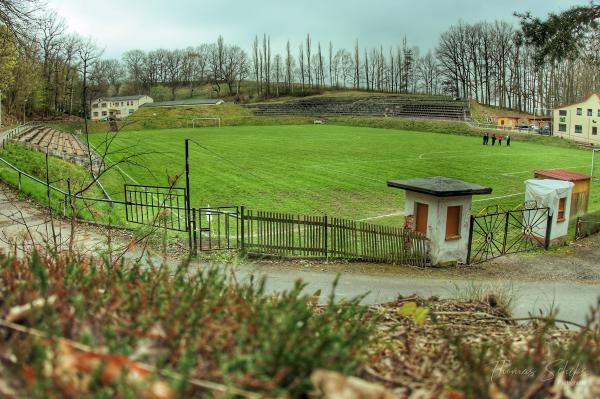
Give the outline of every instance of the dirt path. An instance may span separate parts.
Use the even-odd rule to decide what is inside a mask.
[[[569,281],[585,284],[600,284],[600,235],[595,235],[586,239],[574,242],[567,246],[555,248],[545,252],[524,253],[505,256],[481,264],[443,268],[420,268],[411,266],[378,264],[355,262],[342,263],[338,262],[325,262],[301,260],[293,261],[274,261],[258,260],[254,263],[259,267],[273,267],[279,270],[317,272],[348,273],[383,276],[387,275],[391,276],[421,278],[475,280],[508,280],[537,282],[542,281],[552,282]]]

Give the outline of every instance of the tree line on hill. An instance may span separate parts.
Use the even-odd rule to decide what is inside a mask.
[[[460,22],[441,34],[436,48],[423,54],[404,39],[397,47],[363,48],[357,41],[352,49],[337,48],[331,43],[315,42],[309,33],[301,43],[294,46],[288,41],[282,54],[272,52],[270,37],[265,34],[255,37],[248,52],[238,45],[227,44],[221,35],[217,41],[183,49],[143,51],[138,49],[127,51],[121,59],[105,59],[93,40],[67,33],[64,20],[35,0],[0,0],[0,88],[4,106],[15,118],[30,112],[47,117],[60,114],[87,115],[90,98],[107,95],[146,93],[162,99],[175,99],[177,90],[187,87],[190,98],[197,95],[199,86],[210,85],[213,96],[229,96],[243,101],[246,97],[265,98],[287,95],[307,95],[328,88],[348,88],[378,92],[439,94],[474,99],[486,105],[495,105],[528,112],[545,111],[561,103],[579,100],[591,92],[600,90],[600,31],[596,22],[600,14],[598,5],[575,7],[541,20],[526,14],[518,15],[519,28],[503,21],[469,24]]]

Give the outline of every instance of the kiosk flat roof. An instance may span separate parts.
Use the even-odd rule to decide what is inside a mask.
[[[440,197],[446,197],[470,195],[476,195],[489,194],[492,192],[492,188],[479,185],[452,178],[441,176],[428,177],[399,180],[391,180],[386,183],[388,187],[398,188],[410,191],[422,193]]]

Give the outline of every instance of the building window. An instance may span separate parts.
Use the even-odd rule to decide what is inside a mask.
[[[93,112],[93,116],[96,117],[98,117],[98,112]]]
[[[461,206],[450,206],[447,208],[446,231],[446,237],[445,235],[446,240],[455,240],[460,238],[460,226]]]
[[[565,110],[559,110],[559,115],[561,116],[565,116],[567,115],[567,111]]]
[[[135,112],[135,110],[133,109],[129,109],[129,114],[131,114]]]
[[[98,104],[94,103],[96,104],[92,104],[92,108],[98,108]]]
[[[107,115],[107,111],[102,111],[102,116],[106,116]]]
[[[116,110],[116,114],[119,115],[121,114],[121,110]]]
[[[102,103],[101,107],[104,108],[108,107],[107,106],[107,104],[106,103]]]
[[[591,116],[589,117],[593,116],[592,109],[587,109],[587,116]]]
[[[582,125],[575,125],[575,133],[577,133],[581,134],[582,132]]]
[[[562,132],[566,132],[566,124],[559,124],[559,131]]]
[[[598,109],[597,112],[597,116],[600,117],[600,109]]]
[[[416,222],[415,231],[426,237],[427,232],[428,216],[428,205],[426,204],[416,202],[415,207],[416,218]]]
[[[559,199],[559,206],[557,214],[557,222],[562,222],[565,220],[565,216],[566,198],[564,197]]]
[[[577,112],[576,110],[577,115],[582,115],[582,108],[577,108]]]
[[[595,127],[592,127],[592,135],[597,135],[597,127],[593,126]]]

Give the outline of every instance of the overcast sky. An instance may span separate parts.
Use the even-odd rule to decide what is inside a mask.
[[[300,41],[310,32],[315,46],[320,40],[324,48],[331,39],[335,48],[344,47],[351,49],[358,38],[361,47],[382,45],[386,48],[400,44],[404,35],[411,46],[419,46],[422,52],[435,48],[439,34],[460,20],[470,23],[499,19],[518,24],[512,12],[531,11],[534,15],[545,16],[548,12],[562,10],[575,5],[587,4],[587,0],[343,0],[167,0],[47,0],[48,5],[65,18],[71,31],[94,38],[99,46],[105,49],[105,57],[119,57],[128,49],[182,48],[216,40],[220,33],[227,43],[234,43],[249,51],[254,35],[270,34],[273,50],[283,50],[286,40],[290,40],[295,55]]]

